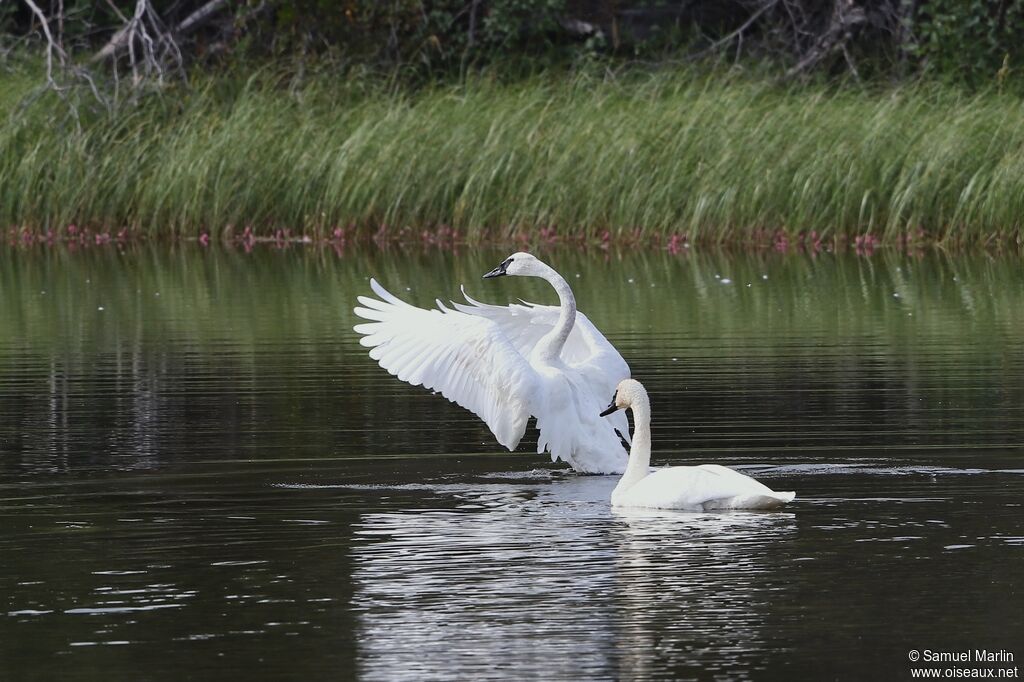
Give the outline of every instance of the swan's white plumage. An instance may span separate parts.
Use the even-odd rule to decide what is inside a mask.
[[[597,417],[604,400],[618,380],[629,376],[628,365],[587,318],[575,312],[575,303],[567,284],[557,273],[527,254],[513,254],[535,269],[520,273],[544,277],[554,285],[564,305],[559,307],[524,304],[505,307],[483,304],[466,296],[467,304],[452,303],[450,308],[439,301],[437,310],[427,310],[405,303],[371,279],[371,287],[379,299],[361,296],[355,314],[369,321],[354,327],[364,337],[359,340],[384,369],[404,381],[436,391],[482,418],[501,445],[511,450],[517,446],[532,415],[539,430],[538,453],[548,450],[553,458],[568,462],[575,470],[591,473],[622,473],[627,460],[614,429],[628,437],[628,423],[623,413],[613,423]],[[558,332],[571,325],[562,339]]]
[[[612,501],[617,506],[670,509],[707,510],[744,509],[770,509],[782,506],[795,498],[795,492],[778,493],[752,478],[729,468],[717,465],[671,467],[655,471],[633,485]]]
[[[598,402],[613,391],[619,380],[631,376],[628,365],[619,353],[582,312],[577,311],[574,325],[560,353],[561,359],[583,378],[584,390],[596,393]],[[524,301],[506,306],[500,306],[482,303],[469,296],[463,287],[462,292],[467,304],[451,303],[460,312],[488,319],[493,322],[521,356],[530,358],[539,341],[558,324],[560,307],[536,304]],[[625,415],[612,415],[612,423],[628,444],[630,431]]]
[[[381,300],[361,296],[357,299],[365,307],[355,308],[356,315],[372,321],[355,326],[355,331],[364,335],[360,340],[361,345],[371,348],[369,355],[390,373],[403,381],[435,391],[480,417],[503,446],[513,450],[523,435],[538,388],[538,377],[526,361],[488,320],[448,310],[425,310],[408,304],[394,296],[372,279],[371,287]]]
[[[558,321],[560,311],[559,307],[536,304],[524,301],[506,306],[500,306],[482,303],[470,297],[462,287],[462,293],[468,304],[452,303],[456,310],[469,314],[484,317],[494,321],[520,354],[528,358],[539,341],[554,328]],[[561,351],[561,358],[570,365],[591,368],[604,372],[601,382],[614,390],[617,381],[608,377],[629,375],[629,367],[622,357],[582,312],[577,311],[574,325]]]
[[[635,380],[628,379],[618,383],[613,400],[614,408],[633,410],[635,428],[627,469],[611,496],[612,505],[618,507],[673,509],[701,511],[736,509],[775,509],[793,500],[796,494],[792,492],[776,492],[750,477],[720,465],[672,467],[650,472],[651,447],[649,398],[643,386]]]

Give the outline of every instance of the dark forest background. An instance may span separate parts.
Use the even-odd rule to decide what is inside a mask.
[[[42,51],[53,68],[92,73],[113,66],[139,80],[234,62],[268,60],[302,69],[313,63],[344,69],[379,69],[430,78],[446,77],[500,61],[522,63],[532,67],[594,59],[628,62],[659,62],[713,60],[765,66],[787,79],[813,74],[856,78],[905,78],[924,75],[979,86],[1012,79],[1024,54],[1024,2],[1007,0],[670,0],[639,2],[620,0],[141,0],[8,0],[0,4],[0,51],[5,59]]]

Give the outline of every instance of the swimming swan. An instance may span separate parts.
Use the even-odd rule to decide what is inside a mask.
[[[355,314],[370,321],[353,327],[372,358],[398,379],[436,391],[483,419],[500,444],[513,451],[524,435],[528,419],[533,416],[540,432],[537,454],[549,450],[553,461],[559,458],[581,473],[623,473],[628,459],[615,430],[628,441],[628,424],[624,413],[613,423],[597,417],[605,398],[619,380],[630,377],[629,367],[617,351],[582,313],[577,313],[575,300],[567,281],[546,264],[528,253],[514,253],[483,277],[530,276],[543,278],[555,288],[560,301],[559,307],[530,304],[502,306],[483,304],[463,293],[468,304],[452,303],[454,310],[437,301],[438,310],[425,310],[403,302],[371,278],[370,285],[380,300],[360,295]]]
[[[650,403],[645,388],[637,380],[625,379],[618,384],[611,403],[600,415],[609,415],[620,409],[632,409],[634,418],[634,431],[627,469],[611,495],[611,504],[615,507],[674,509],[701,511],[728,509],[775,509],[795,499],[795,492],[777,493],[753,479],[723,466],[711,465],[672,467],[651,472],[649,468],[651,452],[650,417]]]

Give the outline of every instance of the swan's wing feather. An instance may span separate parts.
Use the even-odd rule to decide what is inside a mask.
[[[791,493],[777,493],[758,481],[737,471],[718,465],[702,465],[696,466],[672,467],[655,471],[628,490],[629,496],[653,506],[672,508],[695,508],[708,505],[712,508],[720,508],[713,503],[739,498],[750,500],[765,498],[788,501],[793,498]]]
[[[589,355],[583,360],[573,365],[594,392],[603,400],[611,401],[619,382],[631,376],[630,368],[620,354],[583,313],[578,312],[573,332],[583,338],[589,350]],[[607,418],[627,442],[631,442],[626,411],[617,411]]]
[[[577,471],[606,474],[623,472],[627,461],[627,455],[614,431],[616,425],[599,414],[608,401],[598,397],[582,379],[579,373],[571,369],[547,380],[545,385],[544,408],[535,416],[538,430],[537,452],[550,451],[553,460],[560,459],[568,463]]]
[[[516,447],[524,432],[539,391],[540,377],[494,322],[484,317],[465,314],[442,306],[440,310],[425,310],[401,301],[372,279],[369,284],[379,299],[360,296],[358,300],[363,305],[354,309],[355,315],[370,321],[354,326],[355,331],[361,335],[360,344],[371,349],[369,355],[391,374],[406,382],[439,392],[448,399],[471,411],[484,421],[501,444],[511,450]]]
[[[631,376],[629,366],[615,348],[582,312],[577,312],[575,324],[561,352],[562,360],[578,371],[589,389],[606,403],[611,400],[618,382]],[[486,318],[495,323],[523,357],[528,358],[541,338],[554,328],[558,321],[560,308],[526,302],[502,306],[483,303],[470,297],[463,286],[462,292],[467,304],[452,303],[456,310],[467,314]],[[619,430],[628,443],[630,439],[627,417],[624,412],[618,412],[608,418],[614,428]]]
[[[768,493],[773,492],[767,486],[753,478],[733,469],[718,464],[706,464],[692,467],[702,475],[707,475],[708,489],[719,488],[730,491],[735,494]]]
[[[467,303],[452,303],[455,309],[464,313],[489,319],[499,326],[504,334],[524,357],[529,357],[537,343],[557,325],[560,312],[560,307],[525,302],[503,306],[483,303],[471,297],[463,286],[462,291]],[[610,374],[621,375],[614,379],[613,388],[622,379],[629,377],[629,369],[626,362],[614,347],[582,312],[577,312],[576,321],[562,350],[561,357],[568,364],[575,366],[591,363],[595,363]]]
[[[495,323],[523,357],[528,358],[539,340],[554,326],[558,318],[558,308],[551,306],[536,306],[527,303],[502,306],[483,303],[474,299],[468,295],[463,286],[462,291],[467,303],[451,302],[455,309],[463,313],[488,319]]]

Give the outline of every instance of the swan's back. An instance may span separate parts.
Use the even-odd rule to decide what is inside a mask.
[[[651,508],[696,510],[751,509],[775,509],[795,499],[795,492],[776,492],[750,477],[728,468],[717,465],[696,466],[674,467],[658,470],[622,491],[617,490],[613,493],[612,502],[613,506]]]

